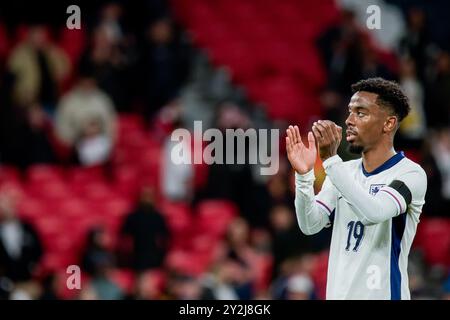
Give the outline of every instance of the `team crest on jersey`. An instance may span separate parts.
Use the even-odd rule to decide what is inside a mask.
[[[370,188],[369,193],[374,196],[374,194],[375,196],[384,185],[385,187],[385,184],[373,184],[369,186],[371,187]]]

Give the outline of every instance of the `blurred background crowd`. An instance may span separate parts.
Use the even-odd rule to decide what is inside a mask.
[[[398,81],[411,101],[412,112],[402,125],[395,146],[424,167],[428,176],[428,194],[410,256],[409,279],[413,299],[450,299],[450,19],[450,4],[444,1],[270,0],[172,0],[40,2],[17,0],[0,3],[0,299],[324,299],[331,229],[306,238],[298,229],[294,210],[294,176],[285,156],[283,133],[280,137],[280,171],[274,176],[261,176],[257,164],[174,165],[170,159],[172,130],[179,128],[193,129],[193,120],[201,120],[204,128],[260,128],[285,130],[288,124],[297,124],[306,131],[314,120],[328,118],[342,125],[346,116],[351,84],[363,78],[379,76]],[[66,285],[68,265],[79,265],[82,271],[81,290],[69,290]],[[366,29],[367,7],[373,3],[381,8],[381,30]],[[67,29],[67,6],[78,3],[81,10],[81,29]],[[319,162],[316,168],[316,187],[319,191],[324,174]],[[341,156],[350,160],[343,141]]]

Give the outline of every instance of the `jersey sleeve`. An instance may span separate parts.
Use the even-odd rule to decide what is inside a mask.
[[[315,196],[315,201],[318,205],[318,206],[324,213],[328,215],[330,222],[327,227],[333,223],[337,200],[338,193],[336,189],[333,185],[328,177],[326,177],[322,185],[321,191]]]
[[[307,235],[315,234],[324,228],[331,225],[331,221],[335,206],[335,201],[333,201],[334,187],[329,182],[325,181],[319,194],[315,197],[313,184],[315,180],[314,170],[311,171],[303,175],[295,174],[296,191],[295,202],[296,215],[299,226],[303,233]]]
[[[414,207],[417,212],[418,210],[417,204],[424,195],[426,187],[426,175],[417,170],[396,176],[391,184],[383,188],[374,196],[370,195],[363,187],[355,183],[350,179],[351,173],[340,157],[336,155],[324,161],[323,164],[326,172],[332,183],[339,192],[347,201],[354,210],[360,221],[365,225],[371,225],[381,223],[392,218],[408,211],[408,206],[414,201]]]
[[[419,166],[417,169],[411,170],[401,174],[395,178],[390,184],[382,188],[380,192],[387,194],[391,201],[398,206],[399,214],[408,212],[409,208],[412,208],[414,213],[420,213],[421,210],[425,202],[425,195],[427,187],[427,178],[425,172]]]

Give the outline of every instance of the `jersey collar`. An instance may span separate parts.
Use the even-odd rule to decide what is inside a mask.
[[[403,151],[400,151],[393,156],[375,170],[369,173],[365,170],[362,160],[361,162],[361,166],[363,174],[367,177],[369,177],[375,175],[384,171],[392,167],[402,160],[405,156]]]

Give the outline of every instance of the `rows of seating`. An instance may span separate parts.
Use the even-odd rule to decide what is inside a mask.
[[[191,34],[196,44],[206,51],[213,64],[227,67],[235,83],[245,88],[250,99],[265,106],[268,114],[272,119],[294,119],[302,123],[309,121],[312,117],[319,116],[321,108],[318,98],[318,91],[325,82],[325,75],[315,43],[317,36],[327,27],[338,19],[338,11],[333,1],[329,0],[312,2],[302,1],[279,1],[271,0],[261,1],[219,0],[215,1],[201,0],[193,2],[188,0],[172,0],[175,13],[184,26]]]
[[[62,270],[72,263],[77,263],[85,243],[87,231],[97,225],[103,225],[112,237],[111,247],[114,247],[121,224],[124,218],[135,206],[140,188],[144,185],[155,186],[158,191],[161,157],[161,142],[155,141],[144,128],[139,117],[132,115],[122,115],[119,119],[119,131],[117,145],[109,167],[85,167],[42,164],[33,165],[23,172],[12,166],[0,166],[0,185],[15,187],[22,192],[18,205],[18,214],[36,227],[43,243],[45,251],[42,266],[43,270]],[[172,232],[172,251],[168,257],[168,262],[181,268],[197,273],[205,271],[214,252],[215,247],[223,237],[230,222],[239,213],[233,203],[221,200],[205,200],[193,209],[186,203],[175,203],[167,200],[157,192],[156,197],[157,207],[165,217]],[[178,259],[180,255],[187,258]]]

